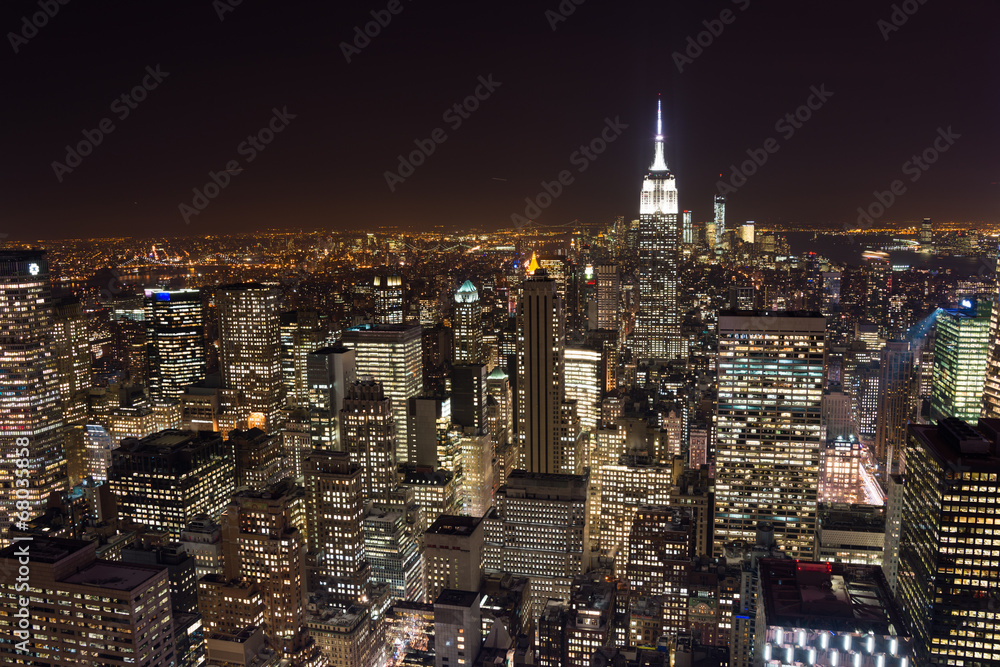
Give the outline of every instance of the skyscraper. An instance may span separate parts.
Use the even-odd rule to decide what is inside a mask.
[[[907,444],[896,591],[905,618],[913,633],[916,665],[1000,665],[1000,637],[994,632],[1000,624],[1000,609],[997,605],[1000,575],[993,553],[1000,549],[1000,540],[989,523],[996,515],[996,485],[1000,471],[1000,420],[981,420],[977,429],[958,419],[948,418],[935,425],[910,425]]]
[[[298,653],[306,643],[307,635],[303,632],[305,607],[304,540],[300,530],[292,522],[290,486],[282,485],[262,491],[242,491],[234,496],[223,517],[222,525],[225,577],[230,581],[246,578],[257,583],[263,594],[265,605],[265,630],[274,645],[287,655]]]
[[[519,470],[513,472],[498,492],[495,512],[486,518],[486,567],[530,578],[532,618],[537,617],[548,598],[569,599],[573,577],[589,570],[590,544],[587,518],[589,503],[589,476],[527,473]]]
[[[343,343],[355,351],[355,367],[357,377],[369,376],[382,383],[386,395],[391,399],[397,439],[397,460],[402,463],[407,461],[407,407],[409,398],[420,395],[423,390],[422,328],[419,324],[409,325],[389,325],[352,327],[344,332]]]
[[[178,534],[199,515],[206,514],[213,519],[219,516],[231,498],[235,478],[233,456],[230,446],[216,433],[206,431],[192,432],[166,430],[141,439],[127,438],[112,453],[112,465],[108,472],[108,479],[112,492],[116,497],[121,518],[159,530]]]
[[[49,266],[43,251],[1,251],[0,256],[0,411],[0,456],[5,463],[0,469],[0,544],[6,544],[8,527],[16,521],[26,522],[42,513],[50,494],[59,494],[67,488],[67,474],[61,429],[59,374],[53,339],[53,312]]]
[[[720,252],[722,249],[722,242],[725,237],[725,216],[726,200],[725,196],[720,194],[715,196],[713,202],[714,224],[714,233],[713,237],[715,241],[710,247],[716,247]]]
[[[875,455],[876,459],[883,467],[883,477],[900,471],[900,464],[906,441],[906,426],[914,411],[916,392],[914,369],[914,353],[908,341],[889,341],[881,352],[878,403],[878,412]]]
[[[921,224],[919,241],[922,246],[929,249],[933,246],[933,227],[931,218],[924,218]]]
[[[307,355],[306,368],[310,422],[313,448],[342,451],[339,417],[348,388],[355,380],[355,351],[339,343],[318,349]]]
[[[518,431],[524,468],[530,472],[574,474],[581,464],[580,456],[579,425],[574,404],[565,403],[565,334],[562,304],[556,290],[556,281],[548,277],[544,269],[539,269],[522,285],[522,294],[518,307],[518,418]]]
[[[362,468],[362,497],[367,501],[386,499],[391,491],[396,487],[396,454],[397,450],[396,435],[397,431],[393,415],[392,402],[387,396],[379,382],[367,378],[352,384],[348,389],[341,412],[342,445],[354,463]]]
[[[821,409],[825,359],[825,318],[817,314],[760,312],[752,314],[720,314],[719,321],[717,428],[715,550],[720,556],[726,544],[735,540],[754,541],[758,521],[772,521],[778,545],[793,556],[810,558],[814,552],[822,415]]]
[[[365,594],[369,579],[369,568],[365,557],[362,524],[365,505],[362,495],[363,477],[361,467],[352,461],[347,453],[322,450],[311,453],[303,462],[306,493],[307,520],[310,549],[316,569],[316,582],[340,601],[347,604],[354,604]]]
[[[597,292],[598,328],[617,331],[619,327],[618,311],[619,307],[620,280],[617,264],[601,264],[596,267],[597,285]]]
[[[166,567],[132,564],[96,559],[94,542],[42,537],[29,542],[18,542],[0,551],[0,571],[14,573],[30,558],[31,576],[16,584],[13,574],[0,580],[0,605],[8,612],[0,615],[0,631],[6,639],[0,643],[0,662],[4,665],[134,665],[138,656],[145,656],[142,663],[151,667],[169,667],[179,664],[174,644],[174,620],[171,610],[170,584]],[[34,630],[20,624],[15,611],[22,609],[36,625]],[[19,606],[19,600],[28,601],[27,606]],[[24,649],[19,647],[22,636]]]
[[[997,289],[995,293],[996,297],[993,301],[989,332],[989,345],[987,359],[987,365],[984,383],[983,416],[991,418],[1000,418],[1000,274],[998,274]]]
[[[931,397],[931,418],[937,420],[952,417],[969,421],[978,420],[982,409],[988,356],[991,301],[982,301],[977,304],[965,301],[960,308],[944,309],[939,313],[936,324],[934,355],[934,370]]]
[[[176,400],[183,392],[183,388],[204,379],[206,370],[204,316],[201,294],[199,290],[147,290],[145,300],[146,338],[149,361],[150,379],[150,396],[155,400]]]
[[[404,324],[404,288],[402,278],[398,275],[394,275],[388,272],[384,272],[374,278],[375,316],[375,323],[381,325],[387,325]]]
[[[686,357],[686,345],[681,334],[681,315],[678,308],[678,286],[680,226],[675,178],[666,164],[661,109],[658,103],[654,161],[644,178],[640,200],[638,309],[634,335],[634,354],[640,360],[665,361]]]
[[[280,427],[278,412],[284,402],[280,360],[280,328],[279,295],[278,290],[259,284],[245,283],[222,286],[217,292],[220,344],[219,358],[223,383],[227,389],[238,391],[240,404],[246,411],[249,424],[274,433]]]
[[[466,280],[456,292],[454,297],[455,303],[453,329],[454,333],[453,354],[455,364],[478,364],[483,362],[483,330],[481,310],[478,291],[472,281]]]

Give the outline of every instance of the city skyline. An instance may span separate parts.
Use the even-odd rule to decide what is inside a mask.
[[[693,8],[674,4],[620,8],[586,5],[494,8],[489,28],[476,40],[465,34],[469,11],[448,3],[415,12],[405,3],[387,20],[382,7],[344,7],[305,2],[274,9],[226,4],[157,15],[145,7],[122,8],[116,20],[137,26],[120,47],[114,23],[69,4],[39,29],[21,24],[33,4],[6,7],[3,24],[9,26],[11,51],[5,75],[22,106],[13,109],[3,232],[13,239],[129,234],[139,224],[167,235],[234,232],[268,228],[359,228],[365,219],[416,230],[507,227],[519,216],[551,225],[634,216],[634,183],[649,163],[645,148],[655,132],[647,108],[662,93],[670,165],[682,176],[680,205],[702,221],[712,219],[711,198],[725,191],[731,225],[750,218],[762,225],[849,226],[898,180],[905,190],[877,221],[994,221],[997,94],[977,82],[987,80],[994,46],[983,31],[997,4],[977,2],[984,19],[960,37],[936,30],[947,9],[921,3],[912,14],[868,3],[821,14],[793,2],[767,5],[740,0]],[[67,148],[96,135],[104,118],[114,127],[76,167],[67,166]],[[352,45],[356,30],[372,20],[372,11],[388,21],[362,49]],[[578,149],[600,136],[610,121],[621,133],[593,158]],[[397,157],[418,149],[417,141],[435,148],[409,176]],[[538,195],[565,169],[574,178],[547,207]],[[965,54],[984,71],[945,67],[951,54]],[[910,159],[935,147],[941,152],[925,172]],[[211,180],[223,184],[216,196],[195,201]],[[80,40],[82,34],[109,47],[91,54]],[[248,135],[267,128],[259,147],[242,143]],[[514,51],[507,36],[516,27],[525,47]],[[256,38],[262,29],[272,35],[267,46]],[[422,49],[423,38],[436,39],[436,49]],[[140,102],[124,102],[138,86]],[[471,112],[453,110],[468,99]],[[606,48],[587,48],[597,38]]]
[[[998,94],[990,87],[1000,54],[1000,1],[978,0],[958,32],[953,5],[907,0],[829,5],[753,0],[478,5],[374,0],[375,4],[214,0],[189,7],[136,4],[97,8],[64,0],[15,0],[0,11],[12,57],[0,65],[11,99],[0,199],[0,663],[196,667],[793,667],[1000,667],[1000,525],[995,518],[1000,467],[1000,218],[995,214]]]

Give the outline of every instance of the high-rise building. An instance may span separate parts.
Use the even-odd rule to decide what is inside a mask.
[[[205,319],[201,293],[197,290],[146,290],[145,302],[146,341],[149,361],[149,385],[151,397],[155,400],[175,400],[179,398],[185,387],[204,379],[206,371],[205,340]]]
[[[684,210],[682,214],[682,243],[686,245],[691,245],[695,243],[696,236],[693,221],[693,215],[691,210]]]
[[[794,556],[813,557],[816,528],[817,494],[822,433],[822,396],[825,383],[825,318],[817,314],[760,312],[752,314],[720,314],[719,319],[716,484],[715,550],[719,556],[727,543],[736,540],[754,541],[758,521],[773,522],[778,545]]]
[[[977,304],[965,301],[960,308],[942,309],[937,317],[934,350],[934,370],[931,397],[931,419],[938,420],[952,417],[968,421],[978,420],[982,410],[989,343],[989,328],[992,305],[990,301],[982,301]]]
[[[306,356],[309,416],[313,448],[343,451],[339,419],[348,387],[355,381],[355,351],[340,343],[314,350]]]
[[[483,347],[483,329],[481,308],[478,291],[471,281],[467,280],[459,287],[454,296],[453,347],[454,364],[478,364],[484,362]]]
[[[529,578],[532,609],[532,618],[537,618],[549,597],[569,601],[573,577],[589,569],[590,545],[588,525],[589,476],[538,474],[518,470],[513,472],[498,492],[494,513],[486,518],[485,567],[489,570],[498,570]]]
[[[333,344],[339,336],[339,332],[329,333],[315,310],[300,310],[282,313],[280,330],[282,377],[287,404],[296,407],[304,407],[309,405],[310,392],[309,379],[309,353]]]
[[[994,293],[996,297],[993,301],[989,332],[989,345],[987,357],[987,365],[984,382],[983,411],[983,416],[991,418],[1000,418],[1000,275],[998,275],[997,288]]]
[[[352,461],[347,453],[322,450],[311,453],[304,461],[307,519],[310,542],[311,561],[315,564],[315,582],[344,604],[354,604],[366,593],[370,574],[365,556],[362,523],[365,507],[362,493],[363,477],[361,467]]]
[[[931,218],[924,218],[921,224],[919,241],[921,245],[926,248],[932,248],[934,243],[933,232],[933,227]]]
[[[284,403],[284,387],[281,374],[279,292],[275,289],[259,284],[246,283],[221,286],[216,294],[219,322],[219,359],[223,383],[227,388],[238,392],[240,405],[246,412],[249,427],[260,427],[269,432],[276,432],[280,426],[278,411]]]
[[[194,432],[167,430],[140,439],[126,438],[112,453],[112,464],[108,472],[109,485],[117,500],[119,516],[125,520],[177,535],[199,515],[205,514],[214,519],[220,516],[230,500],[234,489],[234,465],[231,447],[216,433],[204,431]]]
[[[896,592],[905,618],[913,633],[916,664],[923,665],[1000,665],[1000,638],[994,631],[1000,624],[1000,609],[996,604],[1000,581],[1000,572],[992,555],[1000,548],[1000,539],[989,523],[996,515],[996,485],[1000,471],[1000,419],[981,420],[976,429],[960,419],[947,418],[934,425],[910,425],[903,479],[903,499]]]
[[[866,262],[865,266],[866,286],[864,309],[865,318],[876,325],[880,337],[884,335],[889,321],[889,302],[891,282],[891,268],[889,264],[887,253],[869,252],[864,255]]]
[[[0,570],[6,574],[0,581],[0,605],[7,611],[0,615],[0,629],[5,639],[0,645],[0,662],[4,665],[98,665],[118,666],[135,665],[138,660],[150,667],[172,667],[185,657],[176,654],[174,642],[174,625],[167,568],[96,559],[95,542],[37,537],[30,541],[16,542],[0,551]],[[31,572],[19,580],[14,575],[20,568]]]
[[[357,377],[370,376],[382,384],[386,395],[391,399],[397,438],[397,460],[402,463],[407,461],[408,432],[407,421],[408,399],[421,394],[423,390],[422,331],[421,325],[401,325],[389,325],[352,327],[344,332],[343,343],[355,351],[355,368]]]
[[[546,474],[574,474],[581,465],[579,426],[575,405],[565,401],[565,329],[561,303],[556,290],[556,281],[548,277],[544,269],[539,269],[522,285],[522,294],[518,307],[518,436],[521,448],[522,466],[530,472]]]
[[[385,498],[396,486],[397,449],[396,436],[397,430],[393,415],[392,402],[385,392],[381,383],[368,379],[362,379],[353,383],[348,389],[340,416],[342,432],[342,444],[352,461],[362,469],[362,497],[367,501]]]
[[[694,549],[690,512],[663,506],[644,505],[639,507],[630,531],[628,555],[624,570],[631,591],[638,595],[664,597],[661,609],[662,619],[662,634],[675,635],[686,630],[688,625],[687,611],[688,603],[687,594],[689,570]]]
[[[441,515],[433,522],[424,535],[424,555],[425,593],[428,600],[436,599],[443,589],[479,590],[484,564],[484,517],[452,515]]]
[[[454,366],[452,376],[451,412],[453,423],[464,428],[482,429],[486,427],[486,401],[488,368],[485,364],[462,364]]]
[[[916,399],[915,366],[914,351],[908,341],[889,341],[880,353],[880,368],[875,456],[879,465],[883,467],[883,476],[899,472],[902,455],[905,449],[907,424],[915,412]]]
[[[597,285],[597,325],[598,329],[619,330],[620,279],[618,266],[614,264],[600,264],[596,267]]]
[[[417,537],[408,531],[405,512],[375,507],[366,513],[362,523],[365,557],[369,565],[370,578],[373,584],[384,584],[389,587],[391,599],[420,601],[424,599],[423,561],[418,548]]]
[[[715,195],[713,202],[714,236],[715,242],[712,246],[719,245],[720,241],[725,235],[725,217],[726,199],[724,195]]]
[[[575,401],[581,429],[585,434],[590,434],[596,429],[600,410],[600,403],[604,382],[601,374],[602,356],[601,351],[583,347],[567,347],[565,351],[565,395],[567,400]]]
[[[463,514],[483,517],[493,504],[494,490],[494,465],[495,451],[490,435],[486,431],[468,428],[460,435],[461,449],[461,472],[460,491]]]
[[[402,279],[399,275],[394,275],[390,272],[383,272],[379,275],[376,275],[373,282],[375,307],[375,324],[380,325],[399,325],[404,323],[404,287]]]
[[[302,650],[308,637],[303,631],[305,606],[304,537],[293,521],[291,488],[286,484],[259,491],[242,491],[233,496],[223,517],[222,526],[225,576],[229,581],[246,578],[254,582],[260,587],[265,603],[265,631],[274,646],[278,646],[285,655],[293,655]]]
[[[639,239],[638,311],[633,336],[635,357],[641,360],[666,361],[678,358],[686,358],[686,343],[681,332],[681,315],[678,305],[678,288],[681,234],[675,178],[666,164],[661,106],[658,102],[654,160],[644,179],[641,193]]]
[[[6,463],[0,470],[0,544],[7,543],[9,526],[16,522],[26,523],[42,513],[51,494],[60,494],[67,489],[67,472],[63,446],[59,376],[53,336],[53,310],[48,262],[43,251],[1,251],[0,256],[0,397],[0,457]]]

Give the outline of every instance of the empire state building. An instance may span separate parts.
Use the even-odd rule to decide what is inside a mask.
[[[681,317],[678,307],[678,274],[681,234],[675,177],[668,168],[665,157],[661,102],[658,102],[654,160],[643,181],[640,204],[639,245],[639,311],[637,315],[633,345],[633,350],[638,360],[658,363],[686,357],[686,343],[681,334]]]

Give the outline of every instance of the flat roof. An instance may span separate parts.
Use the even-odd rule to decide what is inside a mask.
[[[427,530],[427,534],[468,535],[472,534],[482,521],[482,517],[478,517],[461,515],[449,515],[441,514]]]
[[[884,636],[910,636],[880,566],[854,565],[785,559],[762,559],[759,564],[766,623],[770,626],[818,630],[872,633]]]
[[[165,571],[166,567],[140,565],[98,560],[70,576],[62,580],[64,583],[79,584],[124,591],[132,591]]]
[[[77,552],[89,547],[93,548],[95,543],[81,540],[34,536],[32,540],[18,540],[0,550],[0,559],[7,558],[14,559],[18,558],[22,549],[27,545],[30,561],[35,562],[53,564]]]
[[[457,606],[466,608],[474,606],[479,597],[479,592],[451,589],[443,589],[434,603],[436,605],[442,605]]]

